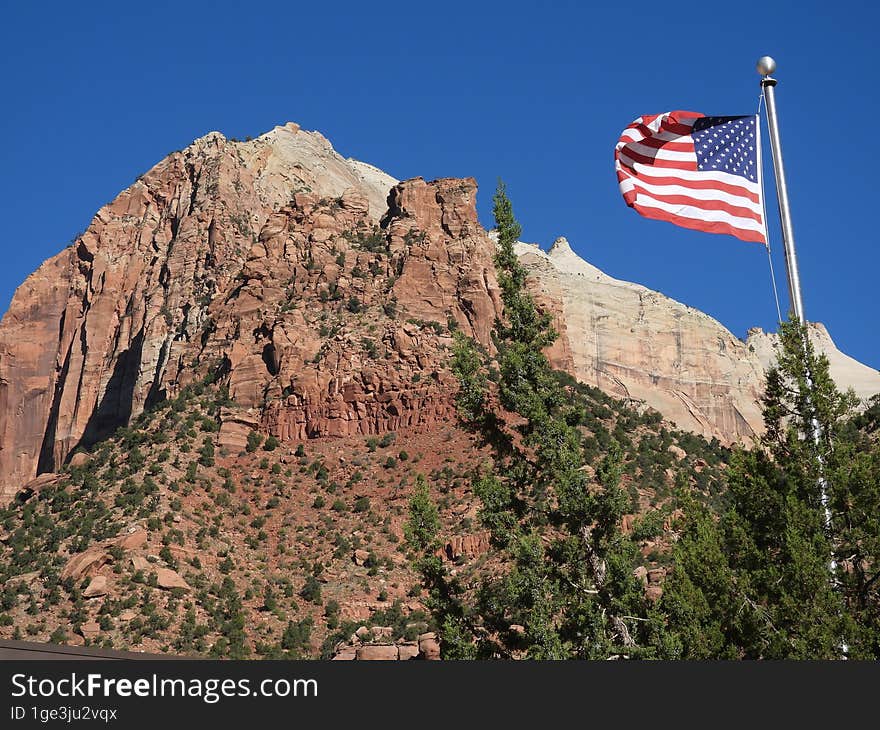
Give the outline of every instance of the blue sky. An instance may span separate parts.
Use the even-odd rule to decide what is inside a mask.
[[[95,211],[165,155],[213,129],[243,139],[290,120],[324,133],[341,153],[375,164],[396,177],[474,176],[480,185],[479,210],[483,225],[491,226],[491,195],[498,177],[505,179],[526,239],[546,247],[563,234],[579,254],[615,277],[636,281],[709,313],[742,338],[750,326],[774,329],[776,319],[764,248],[729,237],[700,233],[641,218],[621,202],[613,169],[613,147],[622,129],[638,115],[682,108],[717,115],[753,114],[760,92],[754,61],[767,52],[779,61],[777,94],[807,317],[825,323],[841,349],[873,367],[880,367],[880,339],[876,338],[877,240],[871,169],[877,165],[876,145],[862,136],[880,116],[876,83],[880,57],[874,45],[880,10],[871,2],[696,3],[685,5],[569,2],[313,3],[153,2],[147,3],[6,3],[0,36],[0,72],[4,81],[0,201],[3,211],[0,313],[25,277],[87,226]],[[768,211],[783,305],[787,302],[776,206],[769,188]]]

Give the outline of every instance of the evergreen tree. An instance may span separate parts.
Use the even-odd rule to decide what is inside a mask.
[[[513,248],[521,233],[503,184],[499,183],[493,202],[498,244],[495,263],[504,306],[503,318],[496,322],[493,332],[498,389],[489,393],[486,356],[476,344],[457,333],[452,367],[461,384],[458,400],[460,415],[492,445],[495,462],[475,477],[473,489],[481,501],[480,517],[509,568],[501,577],[481,583],[473,601],[429,557],[422,561],[421,572],[433,595],[432,608],[440,626],[445,654],[503,657],[525,655],[535,659],[604,658],[614,655],[637,656],[645,652],[639,645],[646,634],[646,607],[641,587],[633,575],[637,552],[635,543],[618,529],[629,501],[619,486],[623,458],[615,443],[590,477],[580,426],[585,407],[569,382],[552,368],[543,350],[556,339],[549,314],[540,310],[526,288],[526,273]]]
[[[690,658],[840,658],[846,645],[851,658],[878,657],[878,583],[880,567],[880,456],[875,435],[865,431],[865,419],[855,418],[856,397],[838,391],[829,375],[827,358],[816,354],[803,326],[794,320],[781,325],[778,364],[769,371],[763,405],[766,432],[761,444],[752,450],[738,449],[728,471],[728,507],[718,519],[693,499],[686,499],[684,531],[675,549],[675,571],[666,584],[660,608],[667,613],[667,629],[654,636],[667,656]],[[827,497],[831,523],[826,518],[823,491]],[[829,568],[833,554],[837,567],[833,574]]]

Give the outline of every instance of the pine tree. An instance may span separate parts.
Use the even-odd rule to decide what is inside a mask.
[[[527,656],[534,659],[605,658],[615,655],[638,656],[644,652],[638,645],[646,632],[646,606],[641,587],[633,575],[637,545],[618,528],[629,501],[619,486],[622,458],[619,448],[611,448],[590,478],[580,426],[585,406],[563,376],[552,368],[543,350],[556,339],[549,314],[540,310],[526,288],[526,273],[513,248],[521,233],[503,184],[499,183],[494,199],[497,246],[495,264],[505,312],[493,329],[498,388],[490,395],[486,373],[489,364],[484,353],[463,335],[457,334],[452,367],[461,384],[458,401],[460,415],[493,446],[494,464],[477,475],[472,488],[481,501],[480,516],[510,569],[498,579],[483,581],[472,603],[459,591],[451,621],[448,608],[441,631],[445,646],[451,630],[454,646],[473,645],[475,656]]]
[[[666,613],[668,631],[655,637],[668,656],[691,658],[840,658],[846,645],[851,657],[877,657],[878,653],[878,577],[880,573],[880,450],[855,413],[856,398],[850,393],[840,394],[829,375],[827,358],[816,353],[802,324],[794,320],[781,325],[778,363],[768,373],[763,406],[766,432],[758,448],[737,450],[728,472],[728,507],[718,519],[694,499],[686,499],[684,532],[675,549],[675,570],[666,585],[660,609]],[[831,521],[826,520],[823,492],[827,495]],[[838,568],[832,573],[829,567],[833,553]]]

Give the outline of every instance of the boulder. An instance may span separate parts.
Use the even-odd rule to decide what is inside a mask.
[[[682,448],[675,444],[671,444],[668,448],[668,450],[678,461],[684,458],[688,455]]]
[[[71,579],[76,582],[80,580],[87,575],[93,575],[105,564],[109,561],[110,557],[103,546],[99,545],[95,545],[90,547],[85,551],[74,556],[68,560],[61,572],[60,576],[62,580]]]
[[[73,468],[77,468],[85,465],[90,461],[91,457],[88,453],[79,451],[73,454],[69,461],[69,466]]]
[[[168,590],[179,588],[189,591],[190,587],[180,575],[175,571],[168,568],[156,568],[157,579],[157,583],[160,588]]]
[[[456,536],[451,537],[447,542],[443,549],[443,557],[449,560],[456,560],[462,558],[474,558],[488,551],[490,544],[490,534],[487,530],[475,534]]]
[[[106,595],[108,591],[108,579],[102,575],[96,575],[91,580],[89,584],[83,592],[83,597],[90,598]]]
[[[99,635],[101,630],[99,624],[94,621],[90,621],[81,625],[80,632],[84,639],[91,640],[89,641],[96,639]]]
[[[419,652],[420,658],[426,660],[440,660],[440,645],[435,632],[429,632],[419,636],[418,640]]]
[[[413,660],[418,658],[419,654],[419,647],[417,642],[407,642],[398,644],[398,656],[399,660]]]
[[[134,529],[118,537],[115,542],[116,545],[124,550],[132,550],[140,548],[147,542],[148,534],[146,530],[138,528]]]
[[[666,576],[666,569],[662,568],[655,568],[647,571],[647,581],[649,585],[657,585],[663,582]]]
[[[398,660],[398,647],[392,644],[388,645],[369,644],[362,646],[356,648],[356,659],[363,661],[381,661]]]

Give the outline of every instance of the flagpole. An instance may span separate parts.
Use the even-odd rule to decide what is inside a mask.
[[[784,166],[775,102],[775,87],[778,81],[770,76],[776,69],[776,62],[770,56],[763,56],[757,63],[757,70],[762,76],[761,84],[765,101],[779,207],[788,280],[790,301],[793,312],[803,325],[806,325],[800,285],[800,281]]]
[[[805,318],[794,238],[775,102],[775,87],[778,81],[771,76],[776,70],[776,62],[772,57],[764,56],[757,61],[756,68],[762,77],[761,84],[764,96],[774,169],[787,273],[791,309],[804,329],[804,338],[808,337]],[[832,516],[829,502],[828,487],[824,474],[824,461],[819,449],[822,436],[821,425],[815,415],[811,419],[811,437],[816,447],[820,474],[819,481],[820,499],[824,512],[825,527],[831,540]],[[837,563],[833,548],[829,564],[832,585],[837,587]],[[813,390],[812,375],[807,364],[805,376],[807,388]],[[848,652],[848,645],[842,641],[841,647],[845,659]],[[809,404],[812,399],[808,392],[807,398]],[[806,355],[807,341],[804,346]]]

